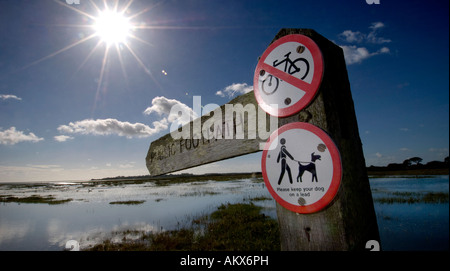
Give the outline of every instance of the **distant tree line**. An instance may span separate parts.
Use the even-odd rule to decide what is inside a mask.
[[[448,156],[443,160],[445,161],[431,161],[425,164],[422,164],[423,159],[419,157],[414,157],[404,160],[403,163],[391,163],[384,167],[372,166],[368,167],[369,170],[398,170],[421,169],[438,169],[449,168],[449,158]]]

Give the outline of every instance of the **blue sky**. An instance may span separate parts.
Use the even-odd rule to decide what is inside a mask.
[[[79,180],[121,175],[146,175],[145,158],[150,142],[167,133],[171,122],[166,106],[176,104],[192,107],[194,95],[201,96],[202,104],[224,104],[236,95],[251,90],[254,70],[258,59],[281,28],[312,28],[344,49],[352,92],[367,165],[385,165],[419,155],[425,162],[444,159],[449,154],[449,1],[382,1],[378,4],[368,5],[365,0],[339,1],[220,1],[216,0],[118,1],[119,10],[127,8],[124,15],[134,27],[124,43],[109,46],[94,34],[93,25],[100,9],[104,9],[103,0],[80,0],[80,4],[67,5],[65,0],[42,0],[36,1],[6,0],[0,3],[0,181],[28,181]],[[260,171],[261,152],[189,170],[195,172]],[[113,8],[116,1],[107,1],[108,7]]]

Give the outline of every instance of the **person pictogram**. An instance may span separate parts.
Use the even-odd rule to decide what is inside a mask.
[[[289,166],[286,161],[286,157],[288,157],[292,160],[294,160],[294,159],[290,153],[287,150],[285,145],[286,141],[283,137],[280,141],[280,142],[282,146],[281,146],[279,154],[277,158],[277,163],[279,163],[281,158],[281,171],[280,176],[278,181],[278,185],[280,185],[286,170],[288,173],[289,179],[291,184],[293,183],[292,178],[291,171]]]

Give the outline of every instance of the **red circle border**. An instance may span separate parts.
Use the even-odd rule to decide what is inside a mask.
[[[287,209],[294,212],[304,214],[317,212],[329,205],[336,195],[339,189],[342,177],[342,165],[339,150],[333,141],[325,131],[311,124],[302,122],[292,122],[294,123],[289,123],[279,128],[279,129],[272,133],[267,142],[263,151],[261,164],[263,177],[265,184],[273,198],[280,204]],[[284,132],[293,129],[303,129],[313,133],[321,139],[325,144],[330,152],[331,158],[332,158],[333,170],[332,178],[330,186],[324,196],[313,204],[302,206],[295,205],[288,202],[281,198],[274,190],[268,178],[266,168],[266,158],[268,150],[273,141],[277,138]]]
[[[254,77],[253,83],[255,98],[262,109],[273,116],[284,117],[292,115],[300,111],[308,105],[313,99],[317,93],[323,78],[324,68],[323,56],[320,49],[312,39],[304,35],[298,34],[290,34],[292,35],[287,35],[273,42],[264,52],[256,67]],[[306,91],[305,95],[295,104],[285,108],[280,108],[276,109],[265,103],[261,96],[258,85],[259,75],[262,68],[262,64],[270,53],[278,46],[287,42],[298,42],[306,46],[310,51],[312,55],[314,63],[314,76],[310,85],[310,89]]]

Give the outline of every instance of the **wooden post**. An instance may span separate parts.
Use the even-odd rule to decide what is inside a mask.
[[[282,29],[276,36],[274,41],[286,35],[293,34],[300,34],[310,37],[320,47],[324,61],[324,75],[317,96],[301,113],[310,116],[306,122],[321,128],[335,141],[341,155],[343,174],[339,191],[331,203],[324,209],[316,213],[308,214],[299,214],[286,209],[277,203],[277,212],[280,228],[282,250],[364,250],[366,242],[370,240],[379,240],[378,228],[366,168],[350,87],[346,66],[342,49],[313,30],[305,29]]]

